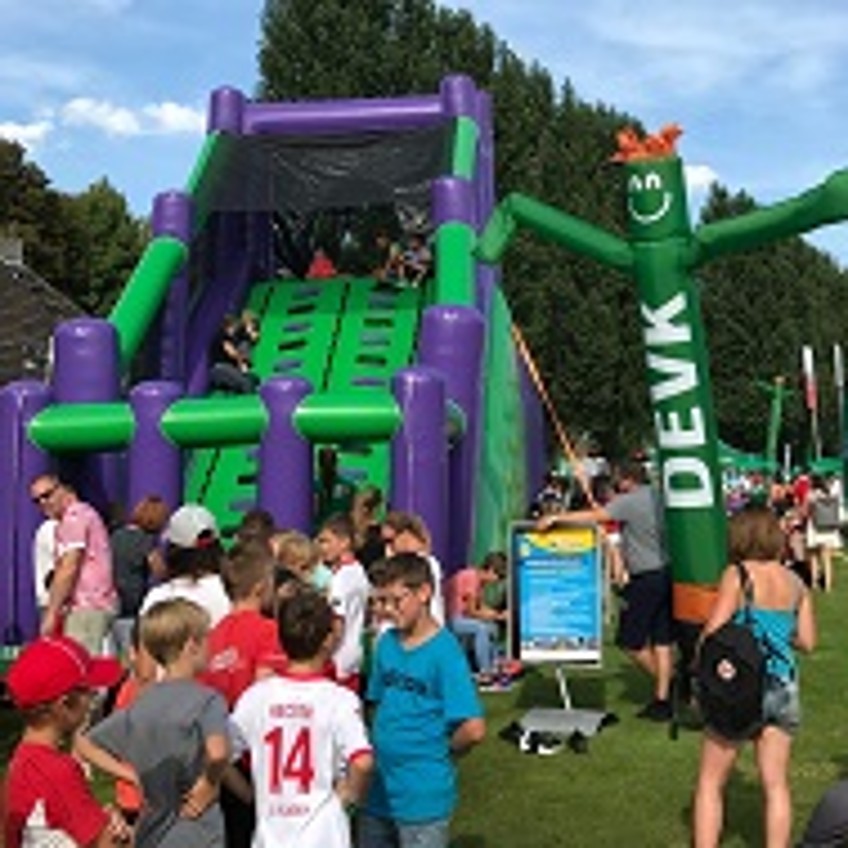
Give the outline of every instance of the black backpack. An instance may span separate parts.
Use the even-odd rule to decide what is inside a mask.
[[[745,623],[729,621],[705,637],[700,647],[696,668],[696,681],[699,706],[706,727],[727,740],[743,740],[753,738],[763,727],[762,703],[766,678],[766,651],[752,631],[750,609],[752,590],[749,576],[743,565],[737,564],[745,598]]]

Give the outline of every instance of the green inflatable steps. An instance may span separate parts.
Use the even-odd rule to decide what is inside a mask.
[[[281,375],[299,376],[309,381],[317,393],[386,393],[394,373],[411,362],[424,295],[420,289],[387,287],[372,279],[335,278],[328,280],[302,281],[287,279],[259,282],[251,290],[246,306],[259,318],[260,338],[253,352],[253,370],[262,380]],[[256,502],[257,444],[194,451],[187,474],[186,500],[205,503],[219,518],[224,538],[232,537],[242,514]],[[387,492],[389,481],[389,447],[387,443],[358,442],[342,444],[339,452],[341,473],[359,485],[370,483]]]
[[[423,292],[419,289],[387,287],[370,279],[353,281],[350,286],[346,309],[341,316],[334,355],[329,363],[325,389],[332,392],[343,391],[371,392],[390,390],[393,373],[411,363],[416,340]],[[366,482],[379,488],[387,497],[389,482],[389,444],[385,442],[352,442],[342,446],[340,453],[340,467],[344,475],[360,486]]]

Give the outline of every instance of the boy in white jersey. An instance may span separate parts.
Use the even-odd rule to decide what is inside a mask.
[[[359,801],[364,795],[373,762],[358,697],[321,674],[335,646],[334,615],[326,599],[310,587],[302,587],[281,606],[278,617],[281,644],[289,660],[284,673],[255,682],[239,699],[230,720],[235,752],[250,751],[256,803],[257,826],[253,843],[254,848],[350,848],[350,824],[344,808]]]
[[[323,560],[332,570],[329,587],[329,600],[334,613],[343,621],[343,631],[340,642],[333,656],[338,682],[355,693],[360,694],[360,672],[363,655],[362,646],[365,617],[371,587],[364,569],[356,559],[353,551],[355,531],[350,516],[336,513],[325,521],[316,540]]]

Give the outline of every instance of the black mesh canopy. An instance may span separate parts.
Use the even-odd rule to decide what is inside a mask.
[[[449,124],[403,132],[311,137],[258,135],[232,138],[222,165],[215,175],[214,186],[208,199],[210,210],[285,212],[307,215],[325,209],[371,205],[397,205],[425,215],[430,207],[430,184],[433,179],[448,173]]]

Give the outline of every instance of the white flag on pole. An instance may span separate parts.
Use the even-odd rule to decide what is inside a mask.
[[[801,352],[802,356],[802,371],[804,383],[804,393],[806,405],[808,410],[813,411],[817,409],[817,391],[813,351],[812,347],[808,345],[804,345]]]

